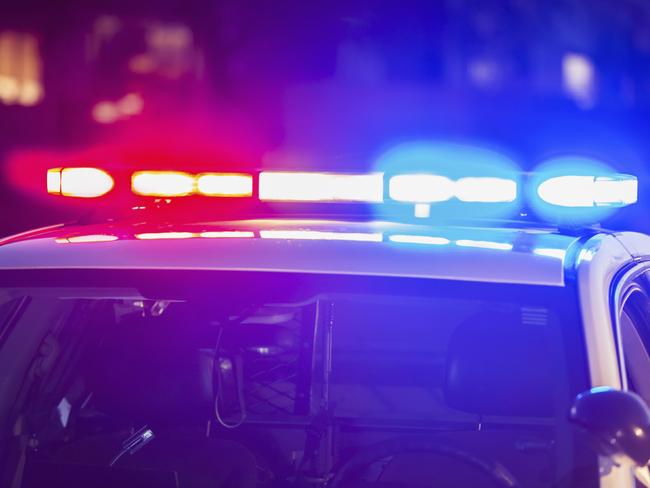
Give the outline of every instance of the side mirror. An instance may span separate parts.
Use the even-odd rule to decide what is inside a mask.
[[[601,455],[611,457],[630,462],[640,467],[646,466],[650,460],[650,411],[642,399],[636,394],[607,387],[598,387],[579,394],[576,398],[570,412],[570,420],[585,429],[593,440],[596,451]]]

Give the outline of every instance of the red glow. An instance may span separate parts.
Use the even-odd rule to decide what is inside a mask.
[[[34,198],[43,198],[47,196],[44,177],[48,169],[56,167],[100,167],[112,174],[141,170],[183,170],[192,174],[211,173],[247,172],[259,168],[264,154],[271,149],[271,145],[258,136],[259,131],[239,114],[224,107],[217,107],[211,112],[189,108],[181,113],[176,112],[162,116],[158,113],[148,115],[146,109],[139,117],[128,122],[128,127],[116,127],[112,137],[99,137],[99,143],[77,149],[31,149],[15,151],[9,155],[4,165],[0,165],[4,172],[3,176],[12,189],[29,195]],[[122,198],[126,201],[133,196],[128,190],[122,192],[122,182],[116,182],[116,191],[111,192],[111,199]],[[62,205],[72,205],[74,199],[62,199]]]

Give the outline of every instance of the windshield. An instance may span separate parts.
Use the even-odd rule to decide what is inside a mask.
[[[0,411],[2,480],[17,487],[56,486],[326,486],[402,486],[471,487],[528,486],[597,486],[597,479],[581,479],[582,471],[596,478],[595,459],[575,436],[566,419],[573,396],[588,386],[576,311],[567,300],[567,290],[524,286],[440,282],[414,279],[320,276],[238,272],[107,272],[71,273],[64,281],[54,272],[2,274],[7,286],[0,291]],[[63,288],[50,285],[54,281],[78,284]]]

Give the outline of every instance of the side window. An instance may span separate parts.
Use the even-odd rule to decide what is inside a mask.
[[[11,331],[15,318],[20,312],[20,311],[27,300],[27,297],[13,298],[4,297],[0,296],[0,347],[1,347],[5,339]]]
[[[650,300],[643,283],[636,283],[629,289],[623,299],[622,309],[620,315],[620,330],[624,361],[629,389],[638,393],[650,406]]]

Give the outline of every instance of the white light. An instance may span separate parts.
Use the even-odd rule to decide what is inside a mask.
[[[550,248],[535,248],[532,252],[537,255],[548,257],[556,258],[562,260],[565,258],[566,252],[564,249]]]
[[[383,173],[357,175],[314,173],[274,172],[262,172],[259,176],[259,200],[284,201],[344,201],[383,202]]]
[[[566,53],[562,60],[563,82],[565,91],[577,101],[588,107],[593,104],[595,73],[594,65],[588,58],[583,55],[575,53]]]
[[[540,184],[537,190],[539,197],[544,201],[550,204],[566,207],[622,206],[633,204],[637,201],[638,182],[635,177],[627,175],[597,176],[584,176],[568,175],[549,178]]]
[[[494,177],[468,177],[459,179],[456,183],[455,195],[460,200],[464,202],[478,202],[493,203],[504,202],[502,203],[513,202],[517,197],[517,184],[514,180]]]
[[[135,235],[136,239],[143,240],[148,240],[171,239],[186,239],[195,237],[198,235],[190,232],[158,232],[156,233],[143,233]]]
[[[512,244],[499,242],[476,240],[470,240],[464,239],[455,241],[456,246],[467,247],[482,248],[486,249],[503,250],[509,251],[513,248]]]
[[[229,174],[205,173],[197,176],[197,192],[207,196],[220,196],[227,197],[252,196],[253,183],[252,176],[244,174]]]
[[[446,245],[450,244],[450,240],[445,238],[440,237],[417,235],[392,235],[388,237],[391,242],[406,243],[421,244],[430,245]]]
[[[451,199],[454,195],[454,182],[448,178],[443,176],[427,174],[406,174],[404,175],[397,175],[390,178],[389,187],[389,195],[394,201],[421,203],[425,203],[442,202]]]
[[[267,231],[260,231],[260,237],[264,238],[279,239],[317,240],[332,240],[351,241],[374,242],[381,242],[384,236],[380,233],[361,233],[341,232],[319,231],[297,230],[269,230]]]

